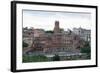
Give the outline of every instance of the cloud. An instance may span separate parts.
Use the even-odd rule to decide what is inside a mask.
[[[59,20],[60,22],[60,27],[65,29],[66,31],[68,28],[71,29],[75,27],[77,28],[81,26],[82,27],[87,29],[91,29],[91,14],[89,13],[78,13],[74,12],[76,13],[72,12],[55,12],[41,11],[28,11],[24,10],[23,13],[23,27],[28,27],[41,28],[47,30],[52,30],[54,28],[54,24],[55,20]]]

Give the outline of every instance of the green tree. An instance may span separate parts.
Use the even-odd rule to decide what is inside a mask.
[[[50,31],[46,31],[46,33],[55,33],[53,31],[49,30]]]
[[[85,44],[83,48],[81,48],[81,53],[86,53],[87,57],[85,58],[90,59],[91,55],[91,50],[89,42],[85,42]]]
[[[83,48],[81,48],[81,53],[90,53],[91,51],[89,42],[85,42],[85,44]]]
[[[23,47],[28,47],[28,44],[27,43],[23,41]]]
[[[60,59],[59,55],[55,55],[52,59],[54,61],[60,61]]]

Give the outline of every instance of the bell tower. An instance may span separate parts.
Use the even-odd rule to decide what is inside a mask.
[[[54,33],[60,33],[59,22],[60,21],[55,21]]]

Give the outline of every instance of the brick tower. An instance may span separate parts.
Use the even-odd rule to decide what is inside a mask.
[[[60,21],[55,21],[54,33],[60,33],[59,22]]]

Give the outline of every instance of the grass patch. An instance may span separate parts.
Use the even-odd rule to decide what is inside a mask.
[[[43,62],[48,61],[48,58],[47,57],[42,55],[34,56],[27,55],[23,55],[23,61],[24,63],[31,62]]]

